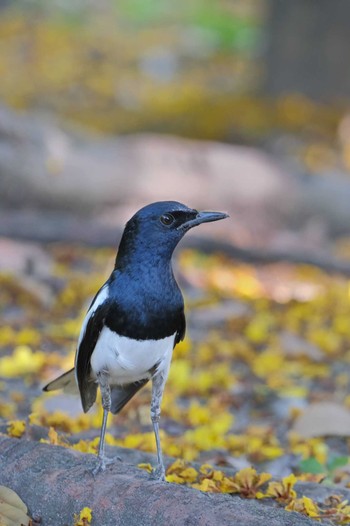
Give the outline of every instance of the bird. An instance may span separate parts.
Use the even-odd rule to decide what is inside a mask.
[[[100,389],[103,412],[96,468],[92,471],[95,475],[113,461],[105,456],[105,432],[109,413],[117,414],[138,391],[151,380],[152,388],[150,413],[155,438],[157,455],[157,467],[153,469],[152,476],[156,479],[165,481],[165,470],[159,432],[161,403],[174,348],[185,336],[186,325],[183,296],[174,276],[171,262],[174,249],[187,231],[203,223],[217,221],[229,217],[227,213],[195,210],[175,201],[160,201],[144,206],[126,223],[118,249],[113,272],[94,297],[83,321],[77,344],[74,367],[45,386],[43,391],[51,391],[62,388],[68,391],[77,386],[85,414],[95,404],[98,388]]]

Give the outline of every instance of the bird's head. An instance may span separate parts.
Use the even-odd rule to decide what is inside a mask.
[[[206,222],[211,222],[223,219],[229,216],[225,213],[206,211],[199,212],[175,201],[163,201],[153,203],[146,206],[139,210],[127,223],[123,234],[118,253],[117,262],[124,257],[128,259],[137,253],[140,256],[155,255],[171,257],[173,251],[178,243],[187,231],[194,227]]]

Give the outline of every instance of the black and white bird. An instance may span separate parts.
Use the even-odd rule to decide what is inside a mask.
[[[171,262],[173,251],[186,232],[197,225],[227,218],[228,214],[216,212],[199,212],[178,202],[165,201],[151,204],[139,210],[127,223],[123,233],[112,274],[93,299],[82,325],[75,358],[75,367],[47,385],[43,390],[48,391],[69,387],[76,383],[78,387],[84,412],[88,411],[96,400],[97,389],[100,388],[104,412],[101,430],[96,472],[103,470],[108,462],[104,453],[104,442],[108,413],[117,414],[125,405],[148,381],[152,379],[151,417],[156,441],[158,465],[154,472],[155,478],[165,480],[165,470],[162,456],[159,431],[160,407],[174,347],[185,337],[185,326],[184,303],[182,294],[174,277]]]

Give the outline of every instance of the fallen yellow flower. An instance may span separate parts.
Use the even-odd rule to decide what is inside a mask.
[[[19,438],[25,433],[26,427],[26,422],[22,420],[15,420],[10,422],[8,427],[7,429],[8,435],[12,437]]]
[[[320,511],[316,503],[310,498],[303,496],[303,497],[291,500],[289,504],[284,508],[288,511],[295,511],[314,518],[320,518]]]
[[[46,364],[46,355],[44,352],[40,351],[33,352],[29,346],[25,345],[22,345],[15,347],[13,354],[10,356],[5,356],[0,359],[0,368],[2,376],[9,377],[15,377],[23,375],[27,375],[38,371]]]
[[[92,510],[88,507],[84,507],[80,512],[79,516],[75,515],[74,521],[74,526],[88,526],[91,524],[92,518]]]
[[[140,463],[139,465],[138,463],[138,468],[145,470],[149,473],[152,473],[153,469],[152,465],[149,463]]]
[[[288,503],[296,498],[296,493],[294,489],[293,489],[295,484],[297,480],[296,476],[293,473],[288,476],[283,478],[282,481],[276,482],[274,481],[269,483],[267,490],[264,496],[269,497],[275,498],[279,502],[283,502]]]

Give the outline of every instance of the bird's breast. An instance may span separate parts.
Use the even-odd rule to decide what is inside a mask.
[[[182,322],[184,305],[181,292],[169,268],[161,270],[145,265],[137,272],[127,273],[113,272],[109,282],[109,296],[110,306],[105,321],[105,325],[118,334],[137,340],[159,340],[167,337],[177,332]],[[151,269],[147,274],[146,269]]]
[[[142,302],[138,301],[125,306],[125,302],[113,303],[110,306],[105,321],[105,325],[114,332],[120,335],[136,340],[161,340],[172,335],[177,332],[181,324],[183,313],[183,305],[178,305],[160,304],[147,298],[147,301]]]
[[[102,372],[108,375],[110,384],[121,385],[151,377],[155,369],[160,370],[167,367],[170,361],[173,349],[175,334],[164,338],[155,340],[151,339],[142,340],[138,340],[122,336],[105,326],[102,330],[91,357],[91,366],[93,378],[96,378],[97,374]]]

